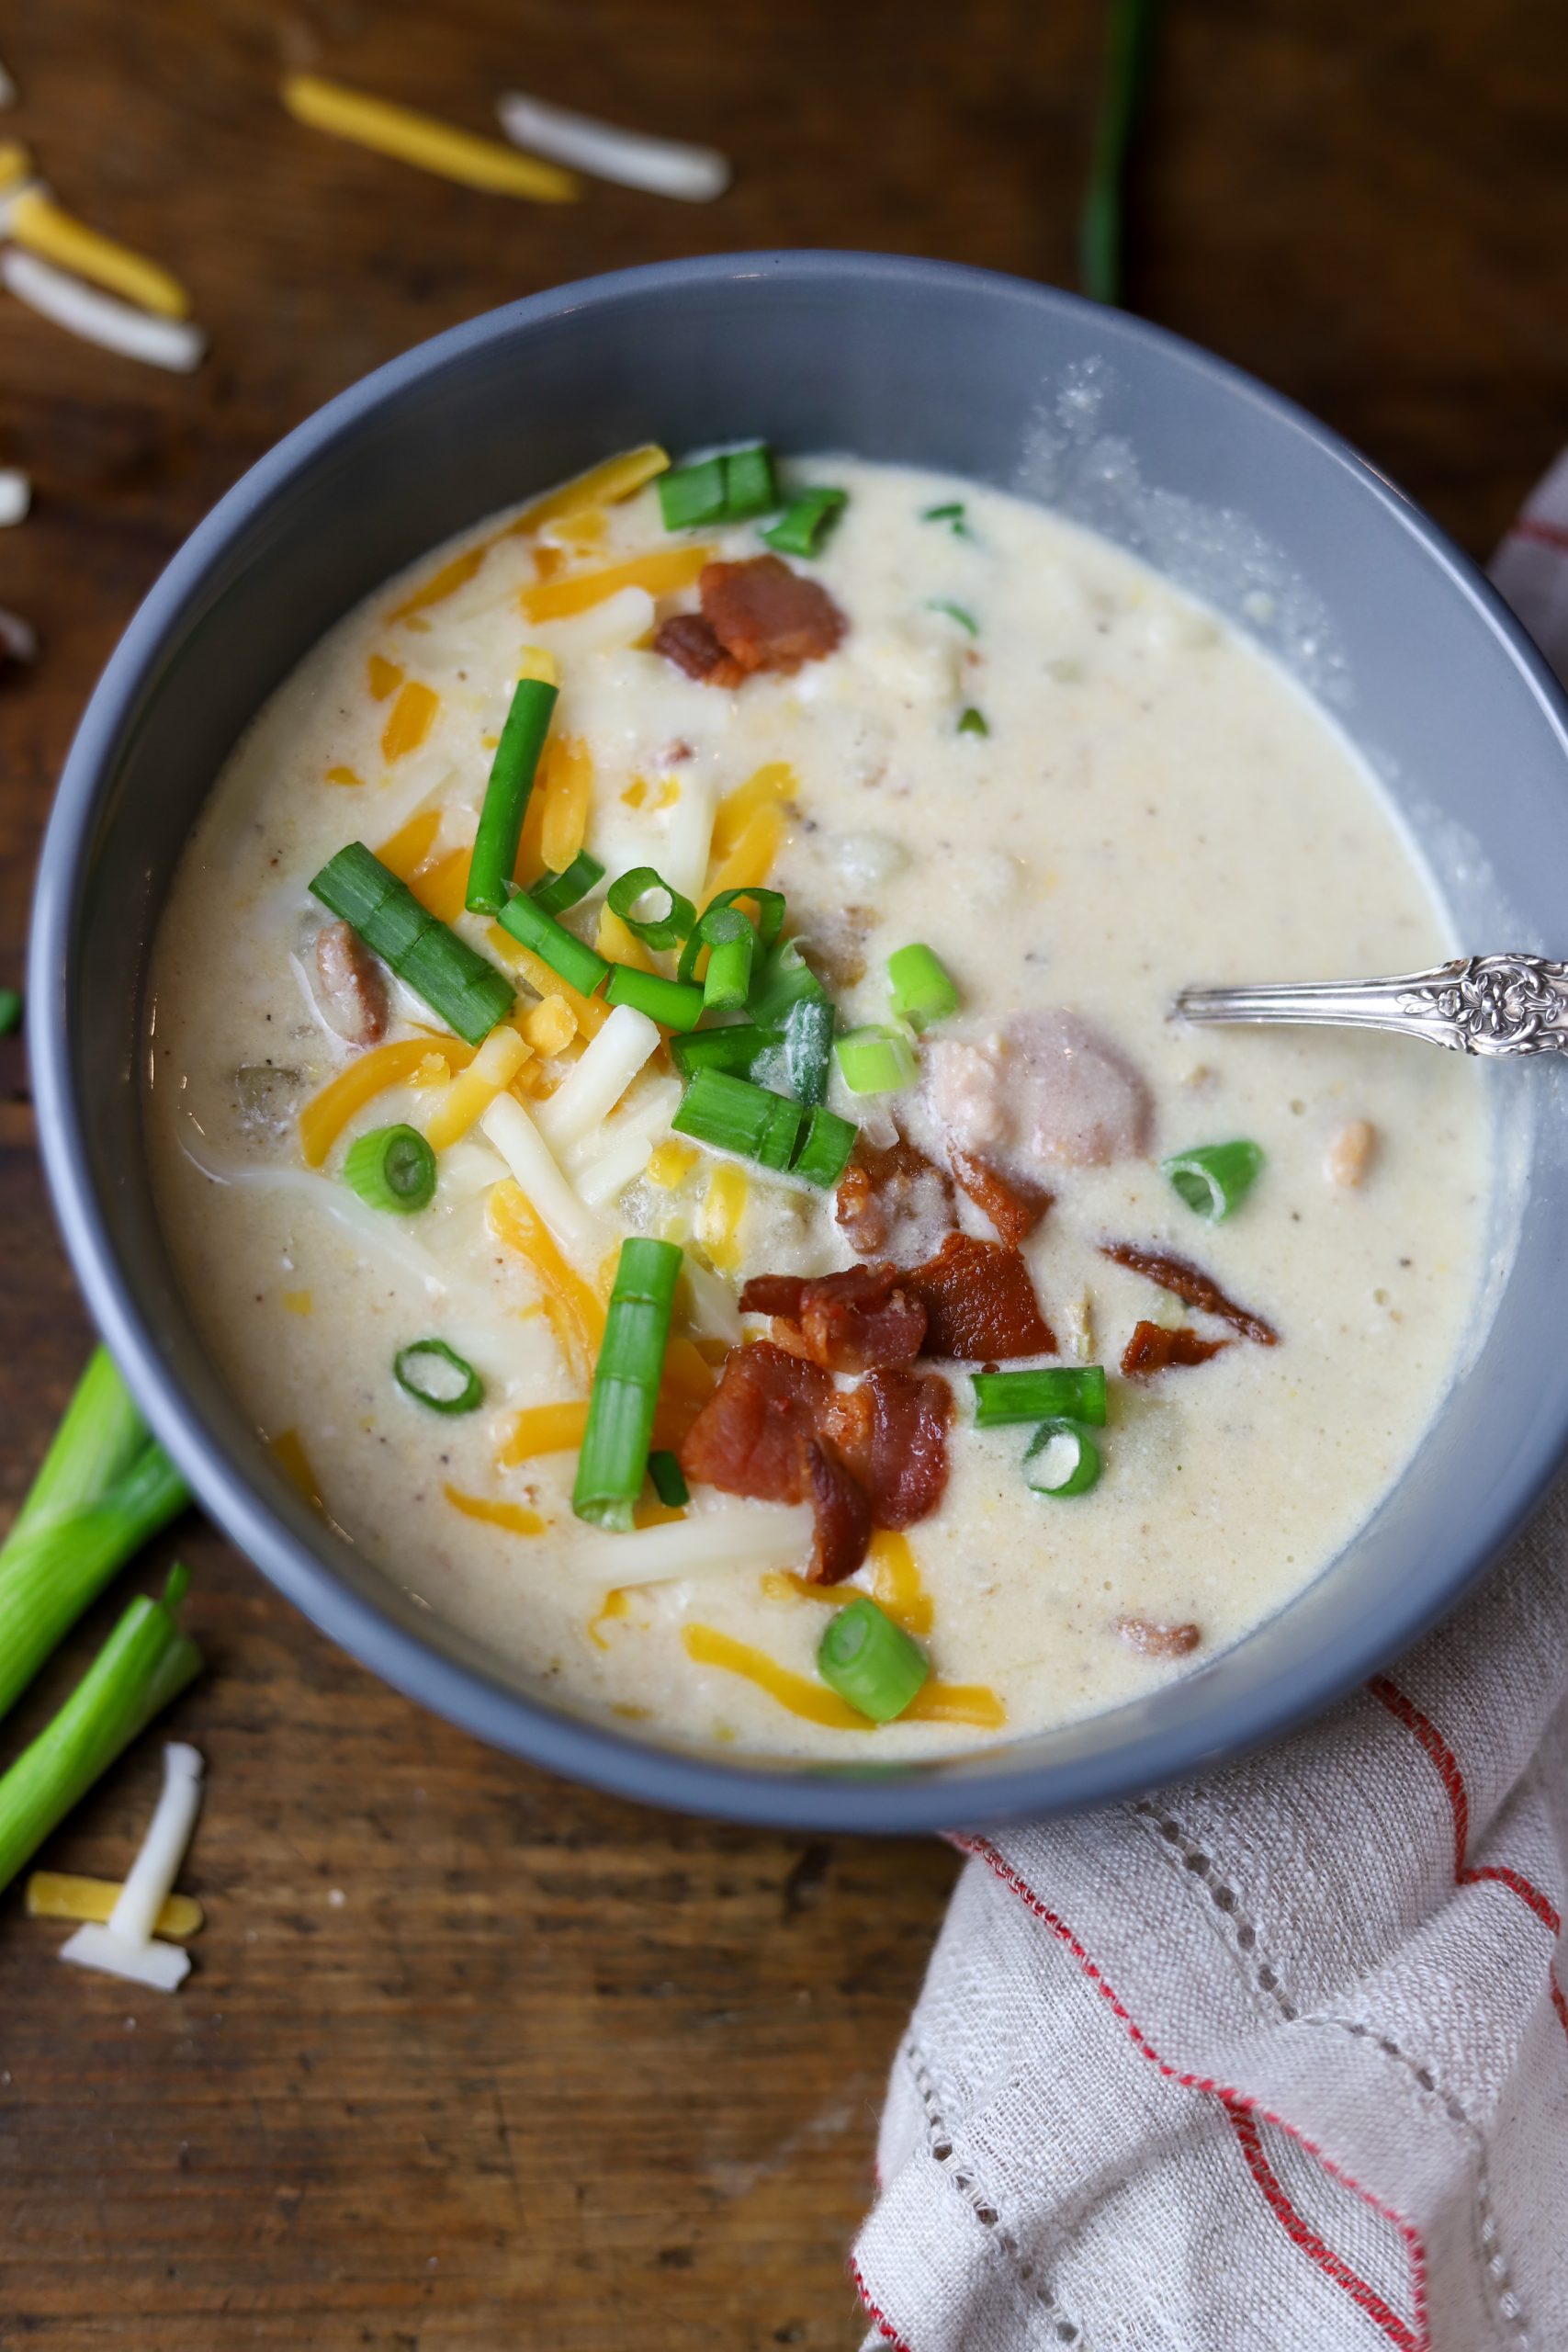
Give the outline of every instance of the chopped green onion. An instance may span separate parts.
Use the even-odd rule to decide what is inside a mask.
[[[670,469],[659,478],[658,488],[663,522],[669,531],[743,520],[774,510],[779,503],[771,455],[765,446],[756,446],[724,453],[685,467]]]
[[[607,906],[646,947],[658,952],[671,951],[690,933],[696,921],[696,910],[692,901],[668,885],[652,866],[640,866],[621,875],[607,892]],[[667,902],[664,914],[639,918],[634,911],[640,899],[652,892],[662,893]]]
[[[92,1359],[27,1500],[0,1550],[0,1719],[76,1620],[135,1552],[189,1503],[189,1490],[172,1461],[149,1433],[109,1359],[100,1351]]]
[[[686,939],[678,966],[678,976],[682,981],[692,979],[702,949],[731,935],[722,919],[742,900],[750,900],[756,909],[756,931],[763,950],[773,949],[782,930],[785,906],[784,894],[773,890],[744,886],[719,892],[709,901]]]
[[[821,1103],[826,1096],[835,1021],[834,1008],[825,993],[800,998],[790,1008],[785,1023],[784,1036],[785,1064],[790,1089],[802,1103],[810,1106]]]
[[[867,1596],[861,1593],[835,1612],[823,1634],[818,1652],[818,1667],[824,1683],[860,1713],[877,1724],[892,1721],[906,1711],[930,1676],[929,1661],[919,1645]]]
[[[612,965],[604,1000],[610,1006],[628,1005],[675,1032],[694,1029],[704,1010],[704,991],[700,986],[638,970],[631,966]]]
[[[780,503],[771,454],[764,445],[759,445],[725,454],[724,461],[726,500],[724,520],[740,521],[774,510]]]
[[[962,735],[985,738],[990,736],[989,725],[981,711],[973,707],[968,707],[962,713],[957,725],[957,732]]]
[[[669,1048],[676,1069],[682,1078],[691,1078],[699,1069],[707,1068],[747,1072],[761,1054],[784,1044],[785,1031],[765,1028],[748,1023],[701,1029],[671,1038]]]
[[[947,522],[954,536],[970,539],[974,536],[967,525],[965,505],[960,502],[950,502],[934,505],[921,511],[920,519],[931,522]]]
[[[595,1369],[572,1498],[576,1516],[617,1532],[631,1530],[635,1505],[648,1467],[649,1444],[682,1252],[675,1244],[644,1236],[624,1239],[607,1309],[604,1335]]]
[[[2,989],[0,992],[0,1035],[12,1034],[19,1025],[23,1009],[23,999],[20,992],[12,989]]]
[[[578,903],[592,890],[603,877],[604,867],[583,850],[560,873],[545,876],[531,888],[529,895],[536,906],[547,915],[558,916]]]
[[[803,1140],[797,1149],[793,1173],[824,1191],[836,1186],[850,1160],[859,1132],[854,1124],[818,1105],[807,1113]]]
[[[1225,1143],[1201,1147],[1170,1156],[1160,1162],[1162,1173],[1186,1204],[1208,1222],[1220,1222],[1241,1205],[1264,1164],[1264,1153],[1257,1144],[1245,1138]]]
[[[850,1032],[838,1040],[833,1049],[843,1082],[852,1093],[862,1094],[894,1091],[909,1086],[917,1076],[915,1048],[903,1030],[885,1024],[868,1024]]]
[[[649,1474],[660,1501],[668,1508],[682,1509],[690,1502],[690,1490],[676,1454],[667,1450],[656,1450],[649,1453],[648,1464]]]
[[[745,1157],[774,1170],[789,1170],[795,1155],[804,1112],[797,1102],[719,1069],[703,1067],[692,1078],[671,1121],[671,1129],[714,1148]]]
[[[527,894],[519,894],[511,899],[499,917],[502,926],[581,993],[590,997],[600,988],[610,969],[608,962],[550,915]]]
[[[371,1207],[400,1214],[412,1214],[427,1206],[436,1190],[436,1156],[423,1135],[409,1125],[391,1125],[369,1131],[357,1138],[346,1153],[342,1172],[352,1190]]]
[[[664,526],[670,531],[703,526],[724,519],[726,494],[724,459],[716,456],[693,465],[667,470],[658,478],[658,491]]]
[[[131,1741],[194,1677],[202,1665],[201,1652],[179,1628],[175,1613],[188,1586],[188,1571],[177,1565],[170,1572],[162,1600],[139,1596],[125,1611],[96,1660],[59,1712],[0,1779],[0,1890],[6,1886],[59,1822],[69,1813]]]
[[[525,676],[517,682],[491,768],[470,861],[465,899],[468,910],[492,916],[499,914],[506,902],[536,769],[558,697],[556,685]]]
[[[1080,287],[1087,296],[1110,304],[1120,300],[1122,259],[1124,185],[1132,138],[1148,73],[1160,0],[1111,0],[1105,71],[1089,177],[1080,217],[1078,244]]]
[[[805,960],[795,939],[782,940],[772,951],[752,989],[751,1011],[753,1019],[764,1025],[784,1024],[792,1005],[807,1000],[828,1001],[827,991]]]
[[[447,1415],[463,1415],[479,1408],[485,1394],[482,1381],[474,1368],[445,1341],[431,1337],[410,1344],[399,1351],[393,1362],[394,1377],[406,1395],[434,1411]]]
[[[928,600],[928,608],[942,614],[954,621],[972,637],[978,637],[978,622],[966,608],[951,600],[935,598]]]
[[[761,534],[765,542],[779,552],[810,559],[818,553],[822,541],[847,503],[848,493],[840,488],[817,487],[795,495],[776,522]]]
[[[1061,1497],[1077,1496],[1089,1491],[1100,1480],[1102,1458],[1092,1437],[1070,1419],[1055,1417],[1043,1422],[1023,1456],[1023,1473],[1026,1485],[1035,1492]]]
[[[976,1402],[976,1427],[982,1429],[1020,1422],[1063,1419],[1100,1428],[1106,1421],[1106,1374],[1101,1365],[978,1373],[971,1375]]]
[[[958,994],[953,980],[935,953],[924,944],[913,943],[895,951],[886,960],[893,1013],[919,1030],[952,1014],[958,1007]]]
[[[703,920],[711,955],[703,987],[704,1005],[713,1012],[744,1008],[750,992],[753,959],[757,945],[757,934],[750,920],[738,908],[729,906],[708,910]]]
[[[511,1008],[514,992],[501,972],[421,905],[407,886],[359,842],[341,849],[314,876],[309,888],[335,915],[347,922],[371,949],[466,1042],[478,1046]]]

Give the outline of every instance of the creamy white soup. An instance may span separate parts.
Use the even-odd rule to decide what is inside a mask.
[[[388,1576],[566,1704],[669,1740],[788,1757],[909,1757],[1010,1738],[1122,1702],[1213,1657],[1321,1572],[1391,1486],[1428,1425],[1473,1317],[1489,1165],[1484,1104],[1467,1063],[1371,1035],[1186,1030],[1167,1016],[1181,984],[1404,970],[1449,952],[1443,912],[1390,810],[1337,729],[1256,648],[1112,546],[1033,505],[968,483],[858,460],[731,454],[682,469],[637,451],[425,559],[344,618],[276,691],[226,763],[186,852],[156,939],[147,1112],[168,1245],[217,1366],[291,1478]]]

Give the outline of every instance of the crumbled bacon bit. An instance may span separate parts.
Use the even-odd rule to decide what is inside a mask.
[[[699,613],[672,615],[659,624],[651,640],[652,650],[673,663],[690,678],[722,687],[733,687],[741,684],[745,672],[727,652],[710,622]]]
[[[1138,1321],[1121,1358],[1121,1371],[1125,1377],[1147,1377],[1173,1366],[1193,1366],[1206,1362],[1233,1343],[1224,1339],[1207,1339],[1190,1328],[1167,1329],[1147,1320]]]
[[[1055,1352],[1056,1341],[1039,1307],[1027,1265],[1018,1249],[958,1232],[950,1234],[934,1258],[906,1274],[906,1283],[926,1306],[928,1321],[924,1351],[932,1356],[974,1363],[989,1358],[1000,1360]]]
[[[717,1388],[702,1407],[678,1449],[686,1478],[707,1484],[726,1492],[768,1501],[795,1503],[806,1498],[808,1482],[807,1446],[816,1434],[816,1414],[832,1389],[829,1375],[818,1366],[766,1341],[730,1350]]]
[[[816,1523],[812,1562],[807,1575],[810,1583],[834,1585],[852,1574],[865,1559],[873,1529],[873,1506],[863,1486],[833,1452],[815,1439],[807,1447],[809,1488]]]
[[[1200,1645],[1201,1639],[1201,1630],[1196,1624],[1189,1623],[1174,1625],[1164,1625],[1144,1618],[1124,1616],[1119,1619],[1117,1629],[1122,1637],[1146,1656],[1169,1657],[1188,1655]]]
[[[849,1244],[858,1256],[872,1257],[886,1248],[896,1223],[905,1222],[921,1230],[923,1246],[955,1225],[953,1187],[950,1175],[900,1133],[891,1146],[876,1148],[862,1137],[835,1193],[835,1217]]]
[[[1017,1175],[1006,1176],[981,1156],[953,1144],[948,1151],[953,1172],[960,1188],[991,1223],[1003,1243],[1018,1246],[1034,1231],[1053,1204],[1055,1195],[1046,1188]]]
[[[772,554],[738,562],[709,563],[698,581],[702,612],[727,654],[747,673],[766,669],[790,675],[809,660],[824,658],[837,648],[848,626],[845,616],[819,582],[792,571],[778,556]]]
[[[1229,1298],[1202,1269],[1179,1255],[1130,1243],[1101,1243],[1101,1254],[1173,1293],[1186,1304],[1226,1322],[1242,1336],[1266,1347],[1279,1344],[1279,1333],[1269,1323]]]
[[[821,1426],[869,1496],[874,1525],[891,1530],[908,1527],[937,1508],[949,1478],[946,1433],[953,1410],[951,1389],[942,1374],[891,1368],[872,1370],[854,1388],[837,1392],[826,1401],[820,1418]]]
[[[348,922],[339,920],[325,926],[316,937],[315,957],[321,989],[319,1001],[329,1025],[348,1044],[360,1046],[375,1044],[384,1035],[389,1013],[388,991],[381,967]]]
[[[741,1311],[773,1315],[777,1342],[833,1372],[851,1373],[909,1363],[919,1353],[927,1325],[926,1308],[899,1282],[897,1267],[888,1262],[874,1268],[859,1266],[819,1278],[761,1275],[749,1282],[741,1294]],[[798,1334],[776,1328],[781,1323],[798,1327]]]

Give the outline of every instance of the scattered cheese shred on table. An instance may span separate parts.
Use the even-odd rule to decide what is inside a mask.
[[[34,184],[18,192],[8,206],[7,231],[14,241],[36,254],[100,286],[141,309],[169,319],[180,320],[188,317],[192,304],[181,282],[159,264],[81,222],[65,211],[41,185]]]
[[[423,113],[311,75],[288,76],[281,88],[282,102],[295,119],[311,127],[472,187],[547,202],[575,201],[581,191],[572,175]]]
[[[25,1908],[27,1917],[107,1925],[122,1889],[118,1883],[84,1875],[41,1871],[31,1873],[25,1885]],[[163,1937],[184,1938],[198,1933],[205,1923],[204,1908],[194,1897],[172,1893],[165,1900],[153,1926]]]
[[[0,254],[0,280],[17,300],[62,328],[96,345],[174,372],[190,372],[199,365],[206,349],[206,335],[189,322],[154,315],[89,287],[30,252],[8,248]]]
[[[507,93],[498,100],[498,114],[509,140],[519,146],[604,180],[688,201],[712,200],[725,191],[732,176],[728,160],[715,149],[629,131],[521,93]]]
[[[107,1924],[86,1924],[61,1948],[61,1959],[164,1991],[175,1990],[189,1972],[190,1955],[176,1945],[153,1939],[153,1931],[189,1845],[200,1802],[203,1765],[199,1752],[186,1743],[170,1742],[164,1746],[163,1788],[143,1843],[118,1896]]]
[[[24,471],[12,468],[0,468],[0,527],[9,527],[20,523],[28,513],[30,505],[31,491],[29,479]]]

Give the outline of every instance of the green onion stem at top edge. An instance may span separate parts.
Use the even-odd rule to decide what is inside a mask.
[[[0,1778],[0,1890],[9,1883],[51,1831],[131,1741],[194,1677],[203,1665],[200,1651],[178,1626],[176,1613],[189,1578],[182,1566],[170,1572],[163,1600],[140,1596],[130,1604],[92,1666],[53,1719]]]
[[[513,876],[523,828],[539,760],[558,698],[558,687],[535,677],[518,679],[493,758],[470,860],[465,899],[468,910],[496,917],[505,904]]]
[[[1115,305],[1122,298],[1125,238],[1125,187],[1134,132],[1148,80],[1161,0],[1108,0],[1105,64],[1089,171],[1080,215],[1078,246],[1080,288],[1090,299]]]
[[[636,1235],[623,1241],[607,1309],[604,1335],[596,1363],[571,1504],[577,1517],[615,1532],[629,1531],[649,1460],[649,1443],[682,1253],[675,1244]]]
[[[919,1645],[865,1594],[859,1594],[834,1614],[822,1636],[818,1652],[818,1670],[824,1682],[856,1711],[876,1723],[891,1722],[906,1711],[930,1676],[929,1661]]]

